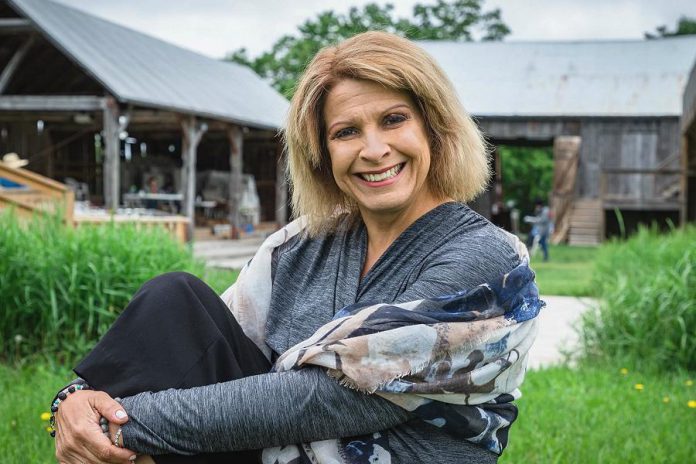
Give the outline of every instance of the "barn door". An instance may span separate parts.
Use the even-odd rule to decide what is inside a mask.
[[[565,241],[570,228],[570,218],[575,187],[581,139],[579,136],[558,136],[554,140],[553,152],[554,156],[554,174],[551,198],[551,208],[554,215],[555,231],[552,240],[553,244]]]

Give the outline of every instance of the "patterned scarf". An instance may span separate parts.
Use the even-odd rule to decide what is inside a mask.
[[[494,281],[448,295],[396,304],[353,304],[337,312],[333,320],[321,327],[310,337],[286,351],[275,363],[274,370],[285,371],[310,365],[323,367],[344,386],[379,395],[454,436],[478,444],[499,455],[506,445],[509,426],[517,417],[517,407],[511,402],[520,397],[519,387],[524,377],[528,352],[536,335],[538,313],[544,304],[539,297],[524,245],[511,235],[523,263]],[[270,305],[271,287],[271,257],[274,249],[302,231],[302,219],[293,222],[269,237],[241,273],[236,283],[222,295],[247,336],[270,358],[271,350],[265,342],[265,327]],[[368,436],[326,440],[303,444],[268,448],[263,451],[263,463],[352,463],[391,462],[387,437],[377,432]]]

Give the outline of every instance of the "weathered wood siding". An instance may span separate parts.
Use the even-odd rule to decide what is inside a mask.
[[[634,118],[502,118],[478,117],[477,121],[485,135],[493,144],[525,145],[552,144],[555,137],[563,135],[578,135],[582,138],[576,186],[576,195],[581,198],[599,198],[601,194],[601,178],[604,170],[619,169],[652,170],[657,169],[679,169],[679,119],[674,117]],[[607,193],[616,197],[641,204],[664,200],[664,196],[671,193],[670,188],[678,182],[678,175],[630,174],[607,174]]]

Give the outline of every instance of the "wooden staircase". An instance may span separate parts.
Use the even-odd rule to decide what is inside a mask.
[[[21,188],[0,188],[0,209],[13,208],[17,216],[22,219],[28,219],[38,212],[54,213],[59,211],[63,214],[66,224],[73,224],[74,193],[63,184],[28,170],[20,168],[11,168],[4,165],[0,162],[0,177],[22,185]]]
[[[603,216],[603,210],[601,201],[593,199],[576,199],[573,203],[570,220],[570,226],[568,238],[569,245],[574,246],[595,246],[601,244],[601,239]]]

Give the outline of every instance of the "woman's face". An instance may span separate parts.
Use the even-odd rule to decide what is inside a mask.
[[[357,202],[363,219],[373,216],[415,215],[414,219],[436,205],[436,200],[429,188],[427,181],[431,158],[428,138],[422,116],[417,107],[408,94],[388,89],[369,81],[346,79],[339,82],[329,93],[325,101],[324,112],[328,151],[330,155],[333,175],[338,186],[344,193]]]

